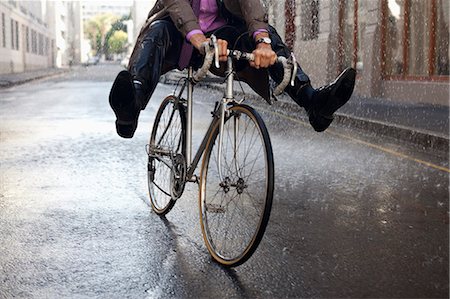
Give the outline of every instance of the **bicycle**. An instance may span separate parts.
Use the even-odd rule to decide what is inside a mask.
[[[249,259],[259,245],[265,231],[270,215],[274,190],[274,165],[271,141],[266,127],[260,115],[252,107],[234,99],[233,82],[234,78],[233,61],[241,59],[252,60],[253,54],[228,50],[226,78],[226,87],[223,99],[217,102],[212,113],[212,120],[194,158],[192,160],[192,123],[193,87],[205,77],[215,57],[215,67],[219,67],[216,37],[212,36],[209,43],[204,45],[206,54],[203,65],[194,75],[191,67],[188,72],[188,76],[179,93],[167,96],[162,102],[156,115],[149,143],[147,147],[148,161],[148,178],[149,192],[152,208],[158,215],[166,215],[182,195],[187,182],[199,183],[199,202],[201,229],[206,246],[213,259],[224,266],[233,267],[240,265]],[[283,80],[273,93],[279,95],[289,83],[293,84],[291,73],[295,74],[296,60],[279,57],[278,61],[283,64],[285,71]],[[194,173],[203,154],[199,177]],[[187,87],[187,99],[181,97]]]

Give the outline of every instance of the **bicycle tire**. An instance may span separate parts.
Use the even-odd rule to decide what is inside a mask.
[[[222,159],[218,160],[216,152],[219,141],[219,121],[209,137],[202,163],[200,176],[199,203],[201,228],[206,247],[215,261],[227,267],[236,267],[247,261],[255,251],[262,239],[269,220],[273,198],[274,186],[274,165],[272,148],[270,138],[266,127],[260,115],[252,108],[246,105],[235,105],[229,109],[230,115],[225,119],[222,147]],[[259,173],[248,173],[243,168],[252,165],[251,171],[256,170],[255,166],[262,167]],[[224,169],[222,179],[220,177],[218,167],[219,163]],[[242,124],[247,125],[239,129]],[[233,130],[232,137],[229,130]],[[255,146],[256,141],[261,144]],[[248,152],[244,152],[248,146]]]
[[[185,109],[176,96],[170,95],[163,100],[156,115],[148,147],[148,162],[147,167],[149,196],[152,208],[158,215],[165,215],[172,209],[177,199],[180,197],[184,190],[186,165],[185,160],[185,132],[186,122]]]

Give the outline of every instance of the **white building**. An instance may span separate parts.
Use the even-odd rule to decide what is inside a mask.
[[[54,58],[56,67],[63,67],[82,62],[82,56],[81,52],[83,36],[83,25],[81,17],[81,3],[78,1],[47,1],[49,26],[54,30],[53,34],[55,41]]]
[[[130,14],[131,8],[133,4],[132,0],[94,0],[96,1],[88,0],[81,1],[82,9],[82,18],[83,22],[88,20],[97,15],[107,13],[113,14],[119,16],[126,16]]]
[[[132,11],[131,15],[134,23],[134,28],[133,33],[129,32],[129,34],[133,34],[131,40],[135,41],[141,28],[145,22],[147,18],[149,12],[156,2],[156,0],[150,0],[146,1],[140,0],[134,0],[133,3]]]
[[[80,52],[82,36],[82,27],[80,9],[80,3],[76,1],[52,1],[42,0],[24,1],[10,0],[8,1],[0,1],[0,74],[55,67],[63,67],[80,61]]]
[[[52,31],[47,21],[47,14],[45,2],[41,1],[10,1],[0,1],[0,20],[1,24],[0,39],[0,74],[4,73],[19,72],[26,70],[50,67],[53,65],[52,54],[52,46],[54,39],[52,35]]]

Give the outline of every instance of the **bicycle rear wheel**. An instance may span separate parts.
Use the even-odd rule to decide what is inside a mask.
[[[161,104],[156,116],[153,127],[148,147],[148,180],[149,194],[152,208],[158,215],[165,215],[171,210],[176,201],[182,194],[184,190],[186,166],[185,157],[185,140],[184,136],[186,120],[184,107],[175,96],[167,96]]]
[[[202,234],[209,252],[215,260],[223,265],[233,267],[244,263],[254,253],[262,238],[269,219],[272,204],[274,185],[274,166],[272,149],[270,139],[265,124],[255,110],[245,105],[236,105],[230,108],[230,114],[225,121],[224,125],[221,155],[218,154],[219,142],[219,123],[209,137],[202,164],[200,182],[200,191],[199,202]]]

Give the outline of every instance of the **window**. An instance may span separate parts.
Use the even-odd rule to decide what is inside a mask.
[[[14,49],[15,49],[15,45],[14,30],[14,21],[12,18],[10,21],[11,37],[11,48]]]
[[[44,55],[44,43],[43,34],[40,33],[38,36],[38,54],[40,55]]]
[[[362,69],[364,66],[363,55],[364,51],[363,47],[364,43],[364,38],[363,34],[365,33],[366,29],[366,20],[368,20],[369,11],[367,5],[368,3],[365,1],[356,1],[356,8],[357,12],[355,16],[356,20],[355,25],[356,26],[355,30],[355,34],[354,36],[356,49],[355,50],[356,56],[355,67]]]
[[[318,38],[319,30],[319,0],[301,0],[301,37],[304,41],[316,39]]]
[[[33,54],[37,54],[37,34],[35,30],[31,30],[31,51]]]
[[[44,53],[47,57],[49,54],[49,38],[45,38],[45,51]]]
[[[19,50],[19,26],[18,21],[15,21],[15,40],[16,50]]]
[[[6,26],[5,15],[6,14],[2,13],[2,21],[1,19],[2,23],[2,46],[5,47],[6,47]]]
[[[431,37],[434,41],[434,47],[431,47],[436,50],[431,52],[432,56],[430,70],[430,74],[433,76],[440,76],[444,75],[449,76],[450,71],[449,68],[450,53],[449,48],[449,15],[450,3],[445,0],[441,0],[437,2],[437,5],[433,9],[433,13],[435,17],[435,21],[434,25],[435,31],[434,36]]]
[[[296,37],[296,28],[295,24],[296,10],[296,5],[295,0],[286,0],[285,5],[286,22],[285,29],[285,40],[288,47],[292,49],[293,48]]]
[[[29,27],[26,27],[26,37],[25,35],[26,42],[25,40],[26,46],[26,52],[29,53],[30,51],[30,36]]]
[[[431,0],[427,1],[415,0],[385,0],[383,4],[384,17],[383,24],[383,43],[382,48],[384,61],[383,70],[384,76],[391,77],[409,78],[413,77],[420,78],[427,78],[439,76],[449,76],[449,4],[447,0]]]
[[[19,22],[12,19],[10,20],[11,28],[11,49],[15,50],[19,50]]]
[[[368,1],[354,0],[341,0],[339,3],[339,25],[338,48],[338,55],[339,59],[337,73],[339,73],[348,67],[353,67],[361,70],[364,66],[363,56],[364,52],[364,33],[366,29],[366,24],[367,16],[369,13],[367,5]]]
[[[340,2],[339,15],[339,23],[340,27],[339,34],[339,55],[340,59],[339,68],[339,72],[347,67],[351,66],[355,66],[356,45],[355,40],[355,34],[357,31],[357,0],[346,0]]]

